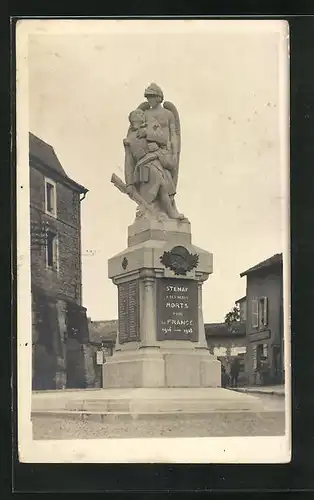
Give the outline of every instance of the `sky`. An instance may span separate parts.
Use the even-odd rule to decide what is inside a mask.
[[[287,203],[283,180],[287,166],[282,164],[282,151],[286,145],[281,130],[284,110],[281,95],[284,84],[281,71],[282,25],[275,23],[271,28],[262,21],[255,28],[250,21],[232,23],[209,21],[198,24],[193,21],[142,21],[136,26],[136,21],[95,21],[92,25],[85,21],[75,21],[76,25],[58,24],[49,29],[47,24],[29,36],[28,53],[29,93],[29,130],[53,146],[62,165],[69,176],[90,190],[82,204],[82,266],[83,304],[92,320],[117,319],[117,290],[108,277],[107,260],[127,247],[127,227],[133,223],[136,205],[112,185],[110,179],[113,172],[123,178],[124,151],[123,142],[128,126],[128,114],[144,100],[144,89],[154,81],[164,90],[165,99],[174,103],[179,112],[182,132],[182,143],[177,200],[178,209],[188,217],[191,223],[193,244],[213,253],[214,265],[213,273],[203,287],[203,310],[205,322],[220,322],[238,299],[245,295],[246,279],[239,276],[241,272],[276,253],[283,251],[286,231],[282,215]]]

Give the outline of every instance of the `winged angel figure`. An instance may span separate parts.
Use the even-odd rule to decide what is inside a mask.
[[[171,102],[163,102],[164,98],[163,93],[159,86],[153,83],[145,91],[146,102],[141,103],[136,110],[132,111],[129,116],[130,125],[127,136],[124,140],[125,152],[125,171],[126,191],[134,200],[138,201],[137,217],[152,215],[156,216],[159,220],[172,219],[186,220],[185,216],[179,212],[174,199],[177,187],[180,155],[180,125],[179,116],[176,108]]]

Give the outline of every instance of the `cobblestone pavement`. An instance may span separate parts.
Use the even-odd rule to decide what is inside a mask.
[[[169,419],[148,420],[116,421],[106,423],[92,420],[77,420],[42,417],[34,417],[33,422],[33,432],[34,439],[87,439],[120,438],[159,437],[211,437],[234,436],[256,436],[283,435],[285,431],[285,417],[284,412],[268,412],[257,414],[237,413],[211,414],[206,417],[196,417],[184,419],[180,416]]]

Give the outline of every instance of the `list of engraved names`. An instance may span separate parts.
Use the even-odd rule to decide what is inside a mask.
[[[132,280],[118,285],[118,298],[119,320],[119,343],[122,343],[134,341],[139,341],[139,287],[138,280]]]

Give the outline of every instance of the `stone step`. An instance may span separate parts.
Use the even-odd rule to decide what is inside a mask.
[[[186,399],[169,400],[151,399],[96,400],[72,401],[67,403],[65,409],[73,411],[90,411],[119,412],[142,413],[151,412],[155,413],[174,412],[182,412],[193,411],[197,412],[204,411],[216,411],[220,410],[227,411],[247,411],[253,409],[257,411],[260,407],[259,402],[250,399],[237,401],[235,400],[191,399]]]
[[[221,388],[211,389],[194,389],[190,388],[182,389],[157,389],[137,388],[139,389],[107,390],[101,390],[96,393],[85,393],[81,391],[70,397],[66,394],[60,395],[36,395],[32,401],[32,411],[98,411],[107,413],[118,412],[127,412],[133,414],[179,412],[204,412],[221,411],[225,412],[240,411],[263,411],[263,405],[258,397],[251,395],[226,390]]]
[[[215,410],[209,411],[167,412],[160,413],[148,412],[137,414],[132,414],[129,412],[111,412],[107,413],[102,411],[80,411],[50,410],[46,411],[42,410],[37,410],[32,412],[31,417],[33,419],[42,418],[68,420],[84,420],[109,423],[112,422],[121,421],[125,422],[137,420],[144,421],[164,420],[169,421],[194,421],[208,419],[221,416],[221,419],[228,418],[228,415],[244,415],[250,415],[250,418],[257,419],[261,418],[261,413],[263,413],[263,418],[268,417],[275,417],[278,415],[284,416],[284,412],[280,411],[271,411],[257,412],[250,410],[246,411],[232,410],[227,411]]]

